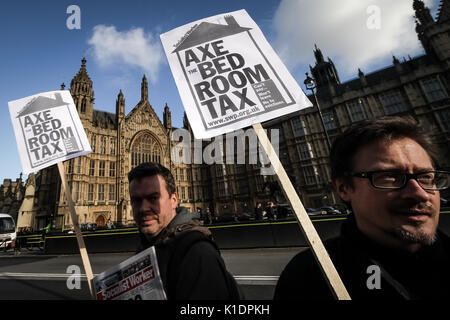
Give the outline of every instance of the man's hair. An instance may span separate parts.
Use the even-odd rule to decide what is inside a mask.
[[[387,116],[376,119],[364,121],[360,122],[346,131],[335,139],[330,152],[331,172],[331,177],[333,181],[337,178],[347,177],[354,170],[354,157],[361,148],[372,143],[382,141],[390,142],[402,138],[410,138],[419,144],[428,154],[434,167],[436,163],[436,152],[430,138],[420,130],[416,121],[410,117]],[[348,178],[347,183],[351,185],[351,178]]]
[[[172,174],[169,169],[158,163],[152,162],[146,162],[142,163],[131,170],[128,174],[128,178],[130,185],[133,180],[152,176],[159,175],[165,180],[167,193],[168,192],[170,196],[176,192],[176,187],[174,178]]]

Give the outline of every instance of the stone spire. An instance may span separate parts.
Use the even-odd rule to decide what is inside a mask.
[[[87,72],[86,65],[87,60],[83,57],[81,66],[78,72],[71,82],[71,90],[73,86],[73,85],[77,83],[81,83],[89,85],[92,90],[92,81],[89,76]],[[75,88],[78,89],[80,88]]]
[[[92,118],[94,98],[93,84],[87,72],[86,65],[86,59],[83,57],[81,66],[78,72],[75,76],[71,81],[70,92],[74,100],[74,102],[81,119],[86,119],[91,120]]]
[[[169,108],[167,104],[167,102],[164,108],[163,119],[163,121],[164,127],[169,130],[172,128],[171,119],[171,113]]]
[[[318,88],[328,85],[333,86],[340,83],[339,77],[336,69],[332,60],[328,57],[328,61],[325,61],[324,57],[320,49],[315,44],[314,54],[316,59],[316,63],[314,67],[310,67],[310,70],[313,76],[316,81]]]
[[[148,83],[145,74],[144,74],[141,85],[141,101],[148,101]]]
[[[361,82],[362,86],[367,86],[367,80],[365,75],[364,72],[363,73],[359,67],[358,69],[358,76]]]
[[[188,118],[186,112],[184,112],[183,119],[183,128],[188,129],[186,130],[192,131]]]
[[[424,2],[421,0],[414,0],[413,3],[413,8],[415,11],[415,15],[419,23],[424,26],[430,23],[433,23],[434,21],[431,15],[429,8],[425,6]]]
[[[325,62],[324,59],[323,55],[321,51],[317,46],[315,43],[315,49],[313,51],[316,59],[316,63],[319,64]]]
[[[430,12],[429,8],[425,6],[424,2],[421,0],[413,0],[413,8],[415,12],[416,26],[416,32],[421,43],[426,53],[431,57],[435,59],[445,59],[449,56],[444,53],[447,49],[442,49],[447,47],[448,40],[448,36],[441,37],[446,33],[446,31],[436,32],[435,27],[435,22]]]
[[[124,96],[121,90],[120,89],[116,102],[116,116],[119,119],[123,118],[125,114],[125,101]]]

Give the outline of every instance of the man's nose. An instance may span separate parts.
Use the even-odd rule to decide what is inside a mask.
[[[420,185],[417,180],[413,179],[409,179],[411,180],[407,181],[406,185],[402,190],[402,196],[406,198],[410,198],[414,199],[419,202],[423,202],[428,201],[430,197],[430,193],[428,192],[436,192],[434,191],[427,191],[423,189]]]
[[[140,204],[139,208],[139,212],[144,213],[151,211],[152,211],[152,209],[151,202],[146,200],[147,199],[143,199]]]

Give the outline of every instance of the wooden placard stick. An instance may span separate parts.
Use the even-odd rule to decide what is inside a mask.
[[[294,211],[301,229],[316,259],[327,282],[335,297],[340,300],[349,300],[351,299],[320,238],[304,208],[304,207],[289,178],[263,128],[260,123],[255,123],[253,127],[269,159],[271,164],[274,168],[278,179],[281,185],[283,191]]]
[[[85,272],[87,278],[88,284],[92,299],[96,299],[95,298],[92,286],[93,274],[91,266],[87,252],[78,221],[78,217],[76,213],[73,201],[70,187],[68,184],[65,173],[64,166],[62,162],[58,162],[57,164],[62,183],[65,193],[69,208],[77,240]]]

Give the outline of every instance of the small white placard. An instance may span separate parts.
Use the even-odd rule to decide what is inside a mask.
[[[59,162],[87,154],[92,152],[85,132],[76,109],[70,92],[66,90],[41,93],[13,101],[8,102],[10,114],[14,130],[19,153],[21,160],[24,173],[26,174],[43,169]]]

